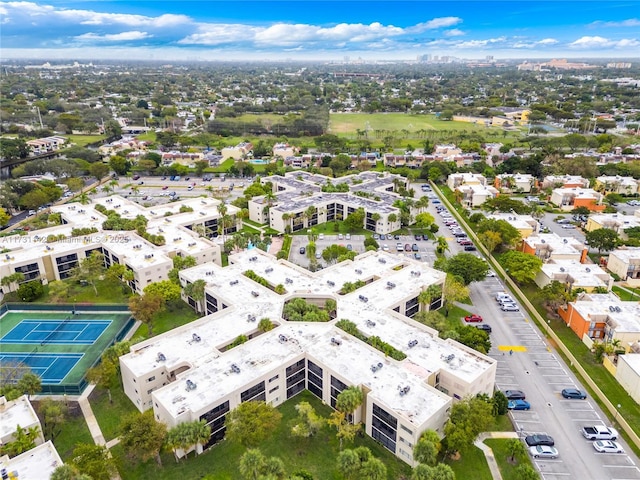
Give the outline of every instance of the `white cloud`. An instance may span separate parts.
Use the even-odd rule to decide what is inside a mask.
[[[540,45],[551,45],[559,43],[559,41],[553,38],[546,38],[537,42],[536,43]]]
[[[636,39],[627,39],[613,40],[598,36],[583,36],[568,45],[573,48],[590,49],[617,48],[627,48],[640,46],[640,42]]]
[[[458,17],[442,17],[438,18],[435,18],[426,22],[421,23],[416,25],[413,29],[419,29],[420,31],[437,29],[442,28],[454,26],[462,23],[462,19]]]
[[[146,32],[136,31],[129,31],[116,34],[110,34],[100,35],[92,33],[88,33],[74,37],[76,40],[85,41],[97,41],[112,42],[127,41],[140,40],[152,37],[153,36]]]
[[[616,28],[625,27],[636,27],[640,26],[640,19],[632,18],[633,19],[628,19],[621,21],[596,21],[589,25],[593,27],[612,27]]]
[[[448,37],[464,36],[465,34],[465,32],[459,29],[450,29],[452,30],[447,30],[443,32],[444,35]]]

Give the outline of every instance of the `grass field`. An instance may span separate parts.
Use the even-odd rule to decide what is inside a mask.
[[[65,137],[69,139],[69,143],[73,143],[79,146],[85,146],[88,144],[97,142],[106,138],[104,135],[77,135],[73,134],[71,135],[65,135]]]
[[[382,113],[370,114],[356,113],[352,114],[346,113],[334,113],[330,115],[329,133],[338,134],[354,134],[359,130],[369,130],[369,137],[373,139],[375,130],[398,131],[406,130],[409,134],[409,138],[418,138],[419,134],[425,134],[421,131],[454,131],[479,132],[503,136],[503,129],[495,127],[486,127],[464,122],[444,121],[437,119],[435,115],[415,115],[399,113]],[[506,133],[510,136],[515,134],[511,132]]]
[[[257,446],[266,457],[275,456],[282,458],[288,475],[300,469],[308,470],[317,480],[340,480],[344,478],[336,466],[340,446],[333,429],[326,425],[313,437],[304,440],[290,435],[290,423],[297,415],[295,405],[302,401],[307,401],[313,406],[318,414],[326,418],[330,415],[332,409],[306,390],[277,408],[284,415],[275,434]],[[138,465],[132,464],[127,460],[122,449],[118,447],[111,449],[112,453],[119,463],[121,477],[126,480],[150,479],[159,480],[179,478],[183,480],[199,479],[234,480],[241,478],[238,471],[239,459],[246,449],[239,444],[224,440],[203,454],[196,457],[192,453],[187,460],[176,463],[171,453],[162,454],[163,467],[158,467],[154,460]],[[364,446],[368,447],[374,456],[382,460],[386,466],[389,480],[409,477],[411,470],[409,466],[397,458],[368,436],[355,438],[353,444],[346,444],[345,448]],[[456,478],[477,478],[482,479],[491,477],[465,477],[459,476]]]
[[[519,461],[511,462],[509,459],[510,455],[508,449],[508,445],[509,439],[487,439],[483,442],[492,449],[499,468],[502,475],[503,480],[519,480],[520,478],[516,469],[521,464],[527,464],[532,466],[530,458],[526,455]]]
[[[461,458],[457,460],[447,458],[444,463],[448,464],[454,471],[457,479],[464,480],[470,479],[477,480],[492,480],[492,476],[483,452],[478,448],[473,446],[461,453]]]

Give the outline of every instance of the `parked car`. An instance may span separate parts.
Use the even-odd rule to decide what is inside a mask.
[[[134,180],[136,180],[140,179],[140,175],[135,175],[131,178]]]
[[[167,190],[168,188],[168,186],[166,185],[162,187],[162,190]]]
[[[519,311],[519,307],[517,305],[513,304],[504,304],[501,306],[501,310],[507,312],[517,312]]]
[[[508,406],[507,408],[511,410],[530,410],[530,403],[525,400],[512,400],[508,402]]]
[[[396,245],[396,249],[399,253],[400,252],[404,251],[404,248],[402,244],[401,243],[397,243]]]
[[[601,425],[597,425],[593,426],[589,426],[583,427],[581,431],[584,437],[590,440],[616,440],[618,436],[618,432],[614,428],[608,427]]]
[[[345,238],[346,240],[350,240],[351,239],[351,235],[352,234],[349,233],[345,234]]]
[[[409,252],[413,251],[412,250],[412,249],[411,245],[407,243],[407,244],[404,245],[404,251]]]
[[[551,458],[553,459],[558,457],[558,450],[554,447],[542,445],[531,447],[529,449],[531,455],[535,458]]]
[[[421,258],[421,254],[419,252],[415,252],[413,255],[416,260],[420,260]]]
[[[386,252],[389,252],[390,250],[388,245],[387,244],[383,244],[382,246],[382,250]]]
[[[338,236],[338,240],[343,240],[344,238],[343,234],[339,233]]]
[[[555,443],[553,438],[551,436],[544,434],[533,434],[535,435],[526,436],[525,439],[526,444],[530,447],[535,446],[541,445],[548,446],[554,446]]]
[[[465,322],[482,322],[483,320],[482,316],[476,314],[472,314],[464,317]]]
[[[488,333],[492,333],[492,329],[490,325],[486,324],[480,324],[475,326],[475,327]]]
[[[489,270],[486,275],[486,277],[496,277],[495,271],[494,273],[492,270]]]
[[[422,235],[415,235],[414,237],[416,241],[421,241],[422,239]]]
[[[563,229],[575,229],[576,227],[575,225],[571,224],[565,224],[560,227]]]
[[[522,400],[526,399],[525,393],[519,390],[505,390],[504,393],[508,400],[516,400],[520,399]]]
[[[346,246],[347,250],[352,251],[353,249],[352,245],[351,244],[347,244]]]
[[[318,235],[318,239],[320,240],[323,240],[325,238],[323,233],[321,233]]]
[[[571,399],[586,399],[586,393],[585,393],[578,389],[574,388],[565,388],[567,389],[563,389],[561,393],[564,398]]]
[[[300,247],[299,252],[300,254],[304,254],[306,253],[306,249],[303,245],[303,247]]]
[[[602,453],[624,453],[624,450],[621,445],[617,442],[609,440],[597,440],[593,442],[593,446],[596,451]]]
[[[413,245],[412,243],[411,250],[414,252],[418,252],[419,250],[419,249],[418,245],[414,243]]]
[[[465,251],[476,251],[476,247],[473,245],[465,245],[464,248]]]

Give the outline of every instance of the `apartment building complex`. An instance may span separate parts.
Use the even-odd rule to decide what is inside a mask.
[[[147,208],[118,195],[97,199],[94,203],[86,205],[75,203],[52,207],[51,212],[61,214],[62,225],[29,232],[25,235],[4,237],[0,241],[0,245],[5,251],[0,257],[0,278],[18,272],[24,273],[24,281],[39,279],[45,282],[68,278],[74,268],[94,251],[104,255],[105,267],[117,263],[124,264],[135,275],[129,286],[139,294],[150,283],[165,280],[173,265],[172,258],[177,255],[194,257],[197,263],[212,262],[221,264],[221,247],[206,236],[217,235],[220,217],[217,207],[221,202],[214,199],[194,198],[159,206]],[[140,215],[147,219],[146,233],[164,237],[165,245],[157,246],[140,236],[134,231],[103,230],[102,225],[108,217],[97,209],[95,205],[101,205],[127,219],[134,219]],[[234,219],[226,227],[226,234],[232,233],[240,228],[240,223],[235,217],[239,209],[228,204],[226,213]],[[96,233],[77,235],[77,228],[96,228]],[[13,291],[18,286],[14,284],[8,287]]]
[[[304,172],[289,172],[284,176],[271,176],[260,179],[263,184],[269,182],[273,185],[275,199],[264,196],[251,199],[248,206],[250,219],[261,224],[268,223],[270,227],[280,232],[295,232],[320,224],[336,220],[343,220],[358,209],[363,208],[365,212],[362,228],[377,233],[390,233],[400,228],[400,210],[393,206],[394,202],[403,198],[393,192],[396,186],[408,187],[406,178],[386,172],[366,172],[334,179],[321,175]],[[334,193],[322,192],[322,187],[330,183],[334,185],[343,183],[348,185],[350,191],[343,193]],[[414,216],[424,210],[413,206],[410,212]]]
[[[640,285],[640,248],[624,247],[610,252],[607,263],[607,269],[624,281],[630,286],[635,287]]]
[[[212,434],[206,448],[225,438],[225,415],[244,401],[261,400],[276,406],[306,389],[334,408],[340,392],[349,386],[359,386],[363,391],[366,400],[354,415],[355,421],[365,423],[367,433],[404,461],[413,465],[412,449],[423,431],[428,428],[441,432],[453,400],[479,393],[492,394],[496,369],[494,360],[454,341],[439,339],[436,331],[410,319],[422,308],[439,308],[443,298],[434,298],[429,306],[420,305],[417,298],[420,291],[432,285],[443,286],[445,274],[413,260],[382,252],[368,252],[356,258],[313,273],[257,250],[249,250],[230,257],[228,268],[206,263],[180,272],[182,286],[202,278],[207,283],[204,300],[197,307],[208,315],[189,324],[131,347],[131,352],[120,358],[124,390],[139,410],[153,409],[155,418],[171,427],[182,422],[204,419],[211,426]],[[281,317],[285,302],[298,297],[321,306],[328,298],[337,301],[337,317],[328,322],[292,322]],[[348,319],[366,337],[375,335],[407,356],[404,360],[394,360],[336,326],[337,319]],[[280,295],[243,275],[249,270],[263,277],[271,288],[281,284],[286,292]],[[366,285],[349,294],[341,294],[343,284],[362,280]],[[259,319],[269,318],[276,328],[268,332],[258,330]],[[231,347],[240,334],[249,339],[246,343]]]
[[[487,184],[487,180],[483,175],[471,173],[456,173],[448,175],[447,185],[453,192],[460,192],[461,198],[460,203],[468,208],[475,208],[481,205],[489,199],[497,197],[499,193],[496,188]]]
[[[569,188],[557,188],[553,190],[549,201],[565,211],[569,211],[579,207],[585,207],[591,211],[599,212],[605,209],[605,205],[601,204],[604,198],[602,194],[590,188],[571,187]]]

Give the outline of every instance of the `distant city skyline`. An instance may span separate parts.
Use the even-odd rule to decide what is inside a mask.
[[[295,0],[278,2],[241,0],[165,2],[161,1],[54,1],[45,2],[0,2],[0,58],[66,59],[189,60],[253,61],[258,60],[304,60],[341,61],[345,58],[368,60],[413,60],[422,55],[448,56],[471,59],[492,56],[496,58],[619,58],[640,57],[640,2],[636,1],[471,1],[311,1]]]

